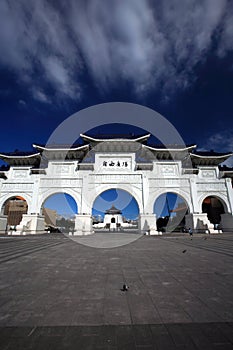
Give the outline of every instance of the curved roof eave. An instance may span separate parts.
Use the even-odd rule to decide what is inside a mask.
[[[81,136],[82,138],[92,142],[98,142],[115,141],[127,141],[138,142],[142,142],[143,140],[147,140],[150,136],[152,134],[147,134],[139,137],[133,138],[135,139],[119,138],[101,139],[95,138],[84,134],[80,134],[80,138]]]
[[[141,146],[149,149],[152,151],[163,152],[173,152],[186,151],[191,150],[197,147],[197,145],[194,145],[182,148],[155,148],[151,146],[145,145],[143,145]]]
[[[226,159],[232,156],[233,156],[233,153],[229,153],[224,155],[216,156],[217,155],[213,156],[208,156],[200,155],[193,153],[192,153],[189,155],[193,158],[206,159],[217,159],[215,160],[222,159]]]
[[[39,149],[43,151],[48,151],[52,152],[57,151],[61,152],[62,151],[77,151],[82,150],[86,148],[89,148],[89,145],[85,145],[74,148],[53,148],[45,147],[34,144],[32,146],[37,149]]]
[[[20,155],[22,156],[12,155],[0,154],[0,158],[11,159],[26,159],[36,157],[34,158],[41,156],[41,155],[39,152],[34,154],[28,155],[24,155],[26,156]]]

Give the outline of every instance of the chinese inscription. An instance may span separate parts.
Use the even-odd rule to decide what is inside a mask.
[[[118,160],[116,161],[110,160],[108,161],[103,161],[102,166],[104,167],[108,167],[113,168],[111,167],[122,168],[129,168],[129,164],[130,165],[128,161],[122,161]]]

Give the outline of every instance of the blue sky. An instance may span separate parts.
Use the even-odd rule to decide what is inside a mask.
[[[102,103],[118,101],[136,103],[153,109],[160,113],[172,123],[187,144],[196,143],[200,149],[224,152],[233,151],[233,28],[233,2],[226,0],[190,0],[184,1],[172,0],[127,0],[123,2],[116,0],[99,2],[95,0],[48,1],[44,0],[37,1],[19,0],[14,2],[2,0],[0,6],[0,107],[1,128],[0,152],[11,152],[17,149],[29,151],[33,143],[46,143],[50,135],[59,124],[72,114],[85,108]],[[133,127],[124,128],[109,125],[98,129],[98,132],[136,132]]]
[[[118,101],[138,103],[158,111],[176,127],[186,143],[197,143],[200,148],[228,151],[233,149],[232,117],[233,65],[232,51],[233,47],[233,16],[232,1],[222,0],[153,1],[129,0],[122,2],[115,0],[99,2],[95,0],[46,1],[48,0],[33,1],[21,0],[14,2],[4,0],[0,1],[0,106],[1,128],[0,151],[29,150],[32,143],[45,143],[53,131],[65,118],[82,109],[100,103]]]
[[[57,213],[65,217],[67,216],[68,217],[72,216],[78,212],[78,208],[76,203],[72,196],[69,195],[65,193],[58,193],[51,196],[46,199],[43,206],[46,208],[52,209],[57,211]]]
[[[100,215],[103,217],[106,210],[111,208],[112,204],[113,205],[118,209],[122,210],[122,215],[128,219],[137,219],[139,214],[139,210],[138,205],[134,197],[127,192],[122,190],[116,189],[112,189],[104,192],[99,196],[96,199],[93,206],[92,214],[95,215]]]
[[[161,195],[155,200],[154,207],[154,213],[155,213],[157,217],[173,216],[177,215],[175,213],[171,213],[170,210],[172,210],[176,209],[179,205],[182,207],[186,207],[188,208],[186,203],[184,199],[178,195],[174,193],[170,192]]]

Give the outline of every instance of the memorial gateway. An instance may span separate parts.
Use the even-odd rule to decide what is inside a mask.
[[[198,152],[195,145],[187,146],[155,147],[148,144],[149,134],[137,137],[111,138],[98,138],[80,134],[84,143],[70,147],[49,145],[47,146],[33,145],[34,152],[24,153],[19,152],[0,154],[0,158],[9,165],[0,171],[0,206],[1,210],[0,223],[0,232],[7,231],[7,214],[6,210],[7,202],[14,198],[20,198],[27,202],[27,213],[22,214],[22,219],[16,227],[16,234],[34,234],[44,232],[45,226],[42,212],[43,204],[49,196],[58,193],[66,193],[73,197],[77,204],[78,212],[75,218],[75,226],[74,235],[85,235],[93,232],[92,217],[92,209],[95,198],[108,189],[119,189],[129,192],[137,202],[139,210],[138,226],[141,233],[158,234],[154,204],[157,198],[164,193],[175,193],[183,199],[187,206],[187,210],[185,214],[185,226],[192,228],[194,232],[207,232],[212,233],[233,230],[233,193],[232,184],[233,170],[218,166],[232,155],[212,152]]]

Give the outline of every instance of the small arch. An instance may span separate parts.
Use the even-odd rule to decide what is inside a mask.
[[[15,195],[17,196],[11,196],[10,198],[6,199],[2,206],[1,212],[2,214],[7,216],[7,225],[11,226],[15,226],[19,225],[22,219],[23,215],[28,213],[28,204],[25,198],[20,195]]]
[[[225,213],[226,213],[226,205],[222,199],[221,200],[218,196],[210,195],[212,196],[207,196],[203,199],[202,204],[202,213],[206,213],[209,221],[216,226],[220,224],[221,220],[221,215]]]
[[[190,209],[187,202],[183,197],[183,196],[177,193],[173,192],[164,192],[155,199],[154,204],[153,211],[156,215],[157,221],[157,227],[158,231],[169,231],[167,232],[176,231],[184,231],[186,227],[185,226],[185,216],[190,213]]]
[[[218,199],[219,199],[222,204],[224,208],[225,213],[230,213],[229,203],[227,201],[227,197],[224,195],[219,194],[219,192],[216,196],[216,193],[212,192],[211,192],[207,194],[203,194],[203,195],[199,197],[198,204],[199,208],[199,212],[202,212],[202,205],[205,198],[210,197],[214,197]]]

